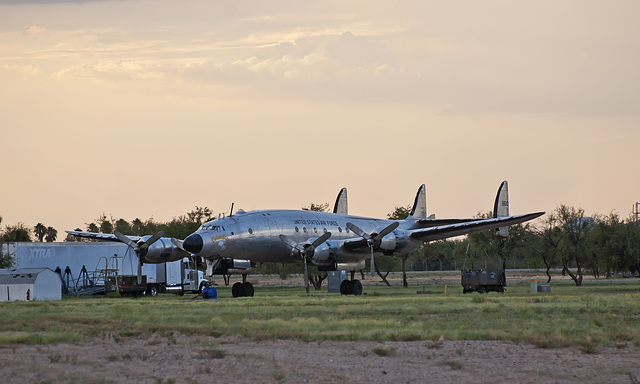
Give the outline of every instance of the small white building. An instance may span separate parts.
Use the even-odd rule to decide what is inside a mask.
[[[17,301],[30,301],[61,300],[62,296],[62,282],[59,274],[48,268],[25,268],[21,269],[0,269],[0,302]]]

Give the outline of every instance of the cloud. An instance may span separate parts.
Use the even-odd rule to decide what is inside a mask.
[[[578,9],[565,5],[550,13],[542,7],[527,2],[495,8],[472,4],[464,9],[445,4],[404,3],[402,7],[391,7],[381,3],[362,9],[355,5],[318,4],[311,13],[307,6],[276,2],[269,6],[250,1],[233,3],[233,9],[222,3],[192,2],[180,7],[171,2],[161,2],[143,23],[139,16],[149,11],[147,2],[133,2],[129,8],[122,2],[105,2],[63,7],[73,15],[75,30],[66,30],[53,19],[46,21],[51,30],[40,27],[41,21],[25,25],[23,33],[28,36],[51,36],[24,49],[20,59],[42,64],[59,78],[72,76],[137,81],[170,79],[197,89],[243,89],[249,98],[259,94],[288,99],[315,101],[401,103],[442,107],[444,113],[457,115],[491,113],[546,113],[584,115],[637,114],[640,101],[640,76],[633,66],[637,61],[640,31],[629,12],[621,12],[589,4]],[[48,40],[57,40],[54,45],[44,46]],[[99,18],[104,12],[112,18]]]
[[[0,67],[2,70],[19,74],[22,79],[25,79],[34,76],[38,75],[42,72],[38,66],[28,65],[5,65]]]
[[[47,36],[47,30],[46,28],[34,25],[25,25],[23,29],[23,35],[27,36],[38,37]]]
[[[138,80],[161,80],[166,78],[166,70],[156,64],[134,61],[120,60],[122,61],[103,61],[90,64],[76,65],[59,72],[54,76],[58,78],[81,77],[86,78],[95,78],[117,80],[129,79]]]

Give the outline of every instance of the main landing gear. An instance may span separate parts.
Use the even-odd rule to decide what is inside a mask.
[[[236,282],[232,287],[232,295],[234,298],[239,297],[254,297],[254,288],[251,283],[246,281],[246,274],[242,274],[243,282]]]
[[[343,280],[340,286],[340,293],[343,295],[355,295],[357,296],[362,295],[363,290],[361,282],[358,280],[354,279],[355,271],[351,271],[351,280]]]

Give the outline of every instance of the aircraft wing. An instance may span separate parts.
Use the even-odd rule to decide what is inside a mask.
[[[467,219],[422,219],[417,221],[417,225],[424,228],[439,226],[455,224],[473,222],[487,219],[473,218]]]
[[[100,240],[112,241],[121,242],[121,240],[117,238],[114,234],[96,233],[91,232],[69,231],[64,231],[67,233],[74,236],[93,239]],[[143,239],[143,237],[137,236],[125,236],[134,242],[137,242]]]
[[[493,229],[525,222],[536,218],[543,215],[545,212],[534,213],[515,216],[502,217],[487,219],[476,219],[472,221],[464,221],[457,223],[410,230],[410,238],[427,242],[448,238],[488,229]]]

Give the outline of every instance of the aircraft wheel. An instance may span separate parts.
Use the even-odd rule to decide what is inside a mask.
[[[254,295],[254,288],[252,284],[248,282],[244,283],[243,283],[241,288],[242,296],[247,297],[253,297]]]
[[[363,290],[361,282],[358,280],[353,280],[351,286],[351,293],[357,296],[362,295]]]
[[[240,282],[236,282],[232,287],[232,295],[234,298],[243,296],[242,293],[243,284]]]
[[[346,295],[350,294],[351,282],[352,281],[347,280],[343,280],[341,283],[340,288],[340,292],[342,295]]]

